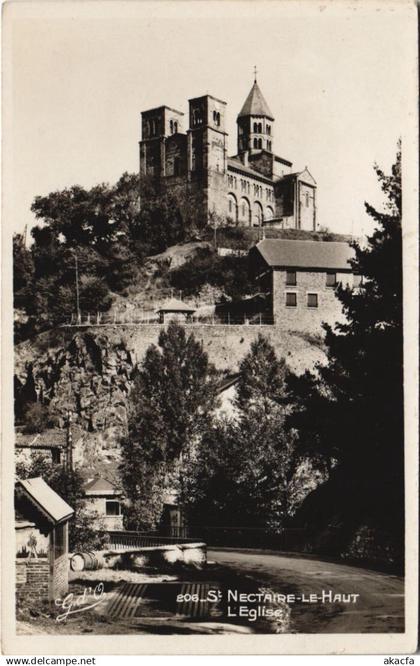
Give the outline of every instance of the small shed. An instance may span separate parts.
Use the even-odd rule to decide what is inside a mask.
[[[117,486],[106,479],[98,476],[88,482],[84,487],[84,493],[90,509],[98,514],[98,529],[103,525],[110,530],[123,530],[123,518],[121,502],[122,493]]]
[[[23,597],[38,600],[47,600],[54,601],[68,592],[68,523],[75,511],[40,477],[17,481],[15,488],[15,507],[18,519],[16,523],[16,583],[18,599]],[[22,542],[23,533],[29,529],[27,544]]]
[[[180,300],[172,298],[155,310],[159,317],[160,323],[166,323],[167,321],[174,320],[181,322],[186,322],[190,320],[192,315],[196,310],[196,308],[192,307]]]

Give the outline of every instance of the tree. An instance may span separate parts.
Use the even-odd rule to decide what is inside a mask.
[[[33,434],[41,432],[46,429],[50,421],[50,417],[48,407],[38,402],[29,403],[24,415],[24,432]]]
[[[250,352],[243,358],[239,370],[239,378],[237,386],[237,405],[245,414],[254,411],[261,411],[268,416],[280,405],[285,405],[288,399],[287,384],[288,371],[284,357],[279,360],[273,347],[265,337],[260,334],[251,344]]]
[[[202,346],[192,335],[187,335],[185,329],[175,322],[170,322],[167,329],[160,333],[158,344],[149,346],[131,392],[129,427],[129,436],[123,441],[121,473],[127,496],[131,502],[129,521],[131,526],[146,528],[156,527],[161,517],[164,491],[178,482],[178,493],[181,504],[183,500],[183,460],[187,458],[207,424],[215,405],[215,390],[214,371]]]
[[[190,519],[194,524],[217,525],[264,529],[275,531],[281,530],[294,509],[292,486],[300,461],[297,454],[295,433],[284,426],[288,398],[286,380],[287,374],[285,362],[278,359],[272,346],[261,334],[252,344],[249,352],[241,362],[236,402],[239,413],[238,421],[219,421],[206,432],[191,463],[188,490]]]
[[[255,292],[255,284],[249,276],[248,258],[244,256],[219,256],[215,250],[208,247],[203,247],[192,257],[181,266],[170,272],[170,283],[172,287],[181,291],[186,295],[197,295],[204,286],[208,284],[219,289],[226,299],[240,299]]]
[[[15,334],[19,341],[69,320],[76,311],[75,282],[75,258],[76,252],[79,271],[80,310],[85,313],[108,310],[112,303],[114,293],[126,293],[129,287],[138,279],[146,257],[163,251],[169,246],[186,240],[194,226],[194,208],[184,188],[177,191],[156,188],[156,184],[146,179],[142,179],[142,188],[146,190],[143,204],[140,209],[140,175],[124,173],[114,186],[103,183],[87,189],[77,185],[35,199],[30,209],[41,222],[30,231],[34,242],[29,249],[25,249],[21,235],[14,238],[14,288],[16,315]]]
[[[386,199],[384,210],[380,212],[367,203],[366,210],[376,223],[376,229],[368,239],[366,248],[353,242],[355,253],[352,270],[363,277],[362,287],[354,290],[340,287],[336,291],[347,319],[333,328],[326,326],[327,365],[318,367],[317,372],[292,381],[290,386],[297,408],[290,420],[299,433],[300,447],[327,463],[331,476],[329,483],[330,492],[322,491],[325,502],[325,521],[330,519],[333,508],[350,531],[363,520],[379,528],[393,531],[396,543],[402,543],[404,470],[402,303],[401,165],[400,146],[390,176],[375,166],[375,170]]]

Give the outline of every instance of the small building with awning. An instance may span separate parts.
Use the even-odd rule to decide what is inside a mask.
[[[18,601],[22,597],[38,600],[54,601],[68,592],[68,524],[74,513],[73,508],[40,477],[16,481],[15,487],[15,502],[17,542],[16,547],[16,584]],[[28,534],[27,543],[23,541],[24,531]]]
[[[178,299],[171,298],[156,309],[156,312],[159,316],[159,323],[165,323],[174,320],[183,323],[188,322],[196,310],[196,308],[189,305]]]

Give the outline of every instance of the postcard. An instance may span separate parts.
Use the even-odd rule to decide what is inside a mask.
[[[5,654],[411,654],[416,650],[418,595],[418,254],[418,193],[417,10],[412,2],[185,1],[69,2],[34,1],[3,4],[3,296],[2,635]]]

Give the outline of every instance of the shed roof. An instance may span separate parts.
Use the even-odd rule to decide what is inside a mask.
[[[36,509],[54,525],[64,521],[72,516],[74,511],[70,505],[59,495],[40,477],[23,480],[19,480],[16,485],[17,489],[21,489],[24,495]]]
[[[252,250],[257,251],[271,268],[288,268],[323,269],[341,271],[352,271],[350,261],[354,256],[354,251],[347,242],[334,242],[303,240],[277,239],[266,239],[259,242]]]
[[[156,309],[156,313],[163,312],[195,312],[196,308],[190,306],[178,299],[172,298],[163,304],[163,305]]]

